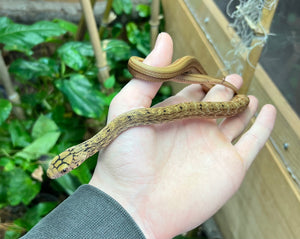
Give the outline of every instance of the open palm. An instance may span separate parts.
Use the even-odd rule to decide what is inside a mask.
[[[250,103],[247,110],[237,116],[224,120],[217,124],[216,120],[198,119],[186,119],[164,124],[138,127],[130,129],[123,133],[104,150],[100,153],[97,166],[90,184],[97,187],[108,194],[120,203],[130,214],[148,238],[169,238],[197,226],[214,214],[233,194],[238,188],[249,166],[269,136],[274,124],[276,111],[273,106],[269,105],[264,106],[254,124],[234,145],[232,141],[241,134],[257,109],[257,99],[250,96]],[[149,107],[153,98],[160,87],[160,83],[147,82],[134,79],[116,96],[111,104],[108,121],[125,112],[139,107]],[[226,101],[232,99],[233,93],[230,89],[220,86],[215,86],[205,95],[200,85],[190,85],[176,95],[159,104],[159,107],[189,101]],[[172,56],[172,41],[168,34],[160,34],[155,48],[147,58],[144,63],[155,66],[164,66],[170,64]],[[239,88],[243,80],[237,75],[231,75],[225,79]]]

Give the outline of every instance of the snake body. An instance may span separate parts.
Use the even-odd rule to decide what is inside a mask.
[[[130,128],[143,125],[159,124],[176,120],[188,118],[218,118],[231,117],[245,110],[249,103],[249,98],[244,95],[240,95],[236,94],[231,101],[223,102],[195,102],[181,103],[165,107],[140,108],[129,111],[118,116],[93,137],[79,144],[69,148],[52,159],[47,172],[48,177],[53,179],[61,176],[78,167],[88,158],[107,146],[120,134]],[[205,71],[196,59],[190,56],[186,56],[176,61],[172,64],[166,67],[154,67],[146,65],[142,63],[143,59],[136,57],[131,57],[128,64],[129,71],[136,78],[151,81],[162,81],[173,80],[188,83],[196,83],[203,84],[209,88],[213,85],[220,84],[227,86],[236,92],[237,89],[229,83],[223,80],[217,79],[207,76]]]

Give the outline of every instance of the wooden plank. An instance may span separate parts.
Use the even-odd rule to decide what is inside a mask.
[[[260,101],[260,105],[271,103],[276,106],[278,113],[275,127],[271,137],[276,146],[269,141],[259,155],[249,171],[240,190],[215,216],[225,238],[297,238],[300,234],[300,192],[299,187],[282,161],[283,158],[296,177],[300,178],[300,168],[299,161],[300,149],[299,144],[300,140],[300,123],[299,119],[262,67],[258,64],[253,82],[250,87],[250,93],[256,96]],[[213,76],[217,75],[219,69],[223,69],[222,57],[219,57],[220,52],[226,52],[230,47],[230,33],[226,32],[226,20],[216,6],[210,12],[212,1],[195,1],[202,16],[210,19],[211,27],[209,42],[183,0],[162,0],[165,16],[167,30],[173,37],[175,50],[174,59],[189,54],[196,56],[209,74]],[[212,43],[212,39],[217,39],[222,46],[220,51],[216,50]],[[290,147],[284,151],[283,145],[286,141]]]
[[[299,178],[300,180],[300,159],[299,161],[300,149],[299,145],[300,141],[300,122],[298,117],[280,92],[271,80],[268,75],[259,64],[255,73],[255,77],[249,90],[249,94],[255,95],[259,100],[261,105],[265,104],[270,103],[276,106],[278,112],[276,121],[274,129],[271,136],[272,138],[272,143],[275,144],[276,149],[280,155],[282,160],[286,165],[291,173],[293,177],[295,177],[294,181],[298,184],[298,190],[300,185]],[[286,150],[284,146],[286,144],[289,146]]]
[[[274,152],[269,141],[266,146],[261,152],[249,170],[243,183],[240,189],[214,217],[222,232],[225,238],[233,238],[254,239],[252,238],[293,239],[298,238],[300,234],[300,213],[299,194],[292,190],[290,185],[289,174],[285,171],[280,159]]]

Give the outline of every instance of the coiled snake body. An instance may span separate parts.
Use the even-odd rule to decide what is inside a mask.
[[[47,172],[48,177],[53,179],[61,176],[76,168],[80,165],[88,158],[107,146],[119,135],[126,130],[134,126],[157,124],[187,118],[216,118],[231,117],[245,110],[249,103],[249,98],[244,95],[240,95],[236,94],[231,101],[223,102],[195,102],[181,103],[165,107],[140,108],[122,114],[114,119],[98,133],[94,136],[86,141],[75,146],[69,148],[52,159]],[[131,57],[128,64],[129,71],[135,78],[150,81],[166,81],[171,80],[186,83],[195,83],[202,84],[209,88],[213,85],[217,84],[221,84],[232,89],[236,93],[237,89],[231,84],[223,80],[217,79],[207,76],[205,71],[197,60],[189,55],[179,59],[167,67],[154,67],[146,65],[142,63],[143,59],[138,57]]]

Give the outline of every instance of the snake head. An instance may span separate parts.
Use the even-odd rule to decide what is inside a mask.
[[[66,174],[74,168],[71,167],[72,157],[72,153],[71,155],[70,151],[66,150],[57,156],[53,158],[51,162],[47,171],[47,176],[52,179],[55,179],[62,176]]]
[[[65,165],[63,165],[58,168],[53,167],[53,165],[50,165],[47,171],[47,176],[52,179],[55,179],[60,177],[66,174],[70,171],[71,171],[71,168]]]

